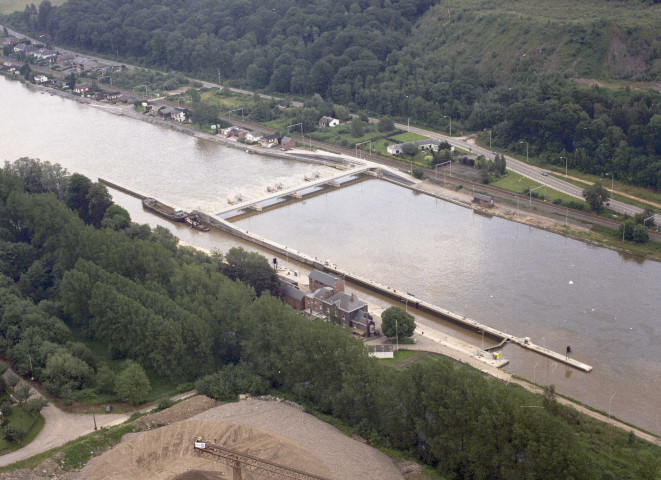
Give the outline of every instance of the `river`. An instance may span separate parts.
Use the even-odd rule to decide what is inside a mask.
[[[648,430],[661,434],[661,328],[658,321],[661,302],[661,264],[597,247],[517,223],[478,215],[464,208],[376,180],[368,180],[236,221],[240,226],[272,240],[323,259],[330,259],[340,266],[512,334],[531,337],[535,343],[562,352],[570,344],[576,358],[595,367],[591,374],[582,373],[514,346],[505,347],[503,355],[512,361],[507,370],[541,384],[554,384],[560,392]],[[254,155],[46,94],[38,93],[0,77],[0,106],[6,120],[0,125],[0,158],[8,161],[25,155],[60,163],[70,171],[105,178],[186,209],[198,208],[213,214],[231,195],[258,196],[276,181],[289,186],[313,170],[330,176],[332,169]],[[116,201],[129,210],[134,220],[167,226],[186,242],[222,251],[242,243],[222,233],[202,234],[145,213],[136,199],[113,192]],[[474,344],[479,345],[479,337],[471,337]]]

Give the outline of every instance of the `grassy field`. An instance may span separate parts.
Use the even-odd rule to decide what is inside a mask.
[[[30,415],[17,406],[15,405],[9,418],[10,424],[14,425],[23,429],[26,433],[21,446],[23,446],[31,442],[41,430],[44,425],[44,419],[40,416],[36,418]],[[0,436],[0,452],[5,453],[16,449],[20,446],[6,441],[3,436]]]
[[[9,14],[15,11],[23,11],[27,5],[34,4],[38,7],[40,2],[36,2],[33,0],[0,0],[0,14]],[[50,0],[50,2],[53,6],[62,5],[66,0]]]
[[[544,198],[544,188],[538,188],[543,186],[543,185],[528,178],[511,171],[508,171],[508,173],[490,185],[517,193],[523,193],[527,188],[531,190],[536,188],[535,192],[539,194],[539,198]],[[586,211],[588,208],[587,203],[584,201],[550,188],[546,188],[546,201],[553,202],[554,200],[561,199],[563,203],[566,203],[572,201],[585,204]]]
[[[388,137],[399,142],[404,143],[411,142],[419,140],[423,140],[427,138],[427,137],[411,132],[404,132],[390,137]]]

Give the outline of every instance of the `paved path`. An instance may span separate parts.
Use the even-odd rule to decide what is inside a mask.
[[[75,414],[62,411],[50,402],[41,412],[45,419],[45,424],[41,432],[31,443],[16,451],[0,456],[0,467],[8,465],[59,446],[93,432],[95,418],[97,428],[119,425],[129,419],[133,413],[109,414],[102,413],[94,415],[90,414]],[[196,394],[193,390],[171,397],[175,401],[182,400]],[[137,411],[137,413],[146,413],[156,408],[156,404],[150,404]],[[33,388],[33,395],[42,395]]]

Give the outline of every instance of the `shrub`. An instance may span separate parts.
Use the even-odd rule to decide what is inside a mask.
[[[556,205],[561,205],[563,204],[563,200],[560,198],[554,199],[552,203]]]
[[[176,389],[177,393],[183,393],[194,389],[194,384],[191,382],[185,382],[177,385]]]
[[[11,443],[15,442],[20,444],[24,438],[26,433],[23,429],[19,427],[12,424],[6,425],[4,436],[5,440]]]
[[[157,407],[157,411],[160,411],[171,407],[174,405],[174,401],[168,398],[164,398],[159,401]]]
[[[424,176],[424,170],[420,167],[417,166],[413,168],[413,176],[418,179],[422,179]]]
[[[24,407],[23,407],[26,412],[31,415],[35,415],[39,413],[42,409],[44,407],[48,404],[48,401],[42,397],[36,397],[27,401]]]

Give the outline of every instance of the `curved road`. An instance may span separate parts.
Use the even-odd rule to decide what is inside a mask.
[[[19,450],[0,456],[0,467],[6,466],[59,446],[93,432],[96,423],[97,428],[119,425],[129,419],[133,413],[110,414],[102,413],[94,415],[88,414],[75,414],[62,411],[53,404],[50,403],[40,411],[45,420],[45,424],[42,430],[32,442]],[[186,392],[172,397],[173,401],[181,400],[195,394],[195,392]],[[145,413],[156,408],[156,405],[152,404],[137,411],[139,413]],[[32,388],[32,396],[41,396],[40,392]]]

